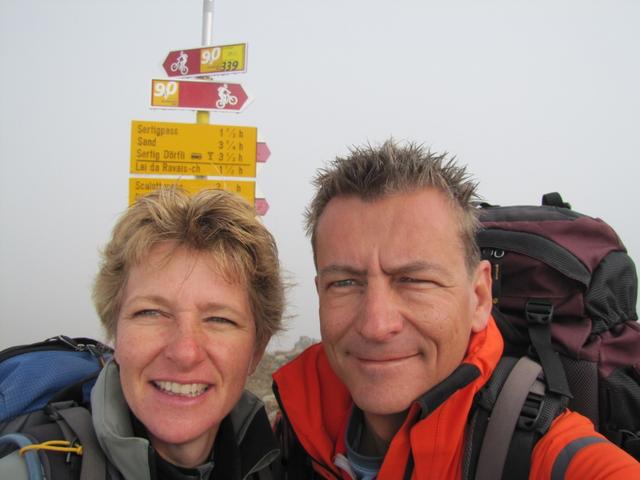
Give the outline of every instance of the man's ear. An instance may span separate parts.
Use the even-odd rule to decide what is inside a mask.
[[[476,268],[473,276],[472,285],[472,319],[471,328],[473,332],[479,332],[486,328],[490,315],[493,304],[492,292],[491,269],[491,265],[487,260],[482,260]]]
[[[316,293],[319,294],[319,279],[317,274],[314,278],[314,282],[316,290]]]

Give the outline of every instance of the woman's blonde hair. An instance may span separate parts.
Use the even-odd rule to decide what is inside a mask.
[[[102,253],[102,262],[94,284],[93,299],[98,314],[110,340],[114,339],[123,291],[131,268],[144,260],[154,246],[161,242],[174,242],[176,247],[183,247],[200,252],[207,252],[214,256],[228,280],[246,285],[256,328],[257,345],[266,345],[273,334],[280,330],[284,305],[284,289],[275,240],[257,217],[254,209],[239,196],[220,190],[204,190],[192,196],[175,187],[164,187],[140,199],[123,214],[115,225],[111,239]]]

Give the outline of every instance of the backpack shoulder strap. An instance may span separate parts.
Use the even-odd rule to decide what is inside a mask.
[[[74,406],[70,408],[58,408],[57,404],[50,404],[52,414],[52,418],[61,424],[60,419],[71,429],[77,440],[83,446],[81,473],[80,480],[89,480],[105,478],[106,474],[106,460],[98,441],[94,431],[91,414],[86,408],[82,407]],[[60,425],[64,433],[65,427]]]
[[[518,359],[511,357],[502,357],[490,380],[476,396],[474,410],[470,420],[465,449],[463,469],[465,478],[482,480],[508,478],[512,479],[528,478],[531,461],[531,454],[537,441],[550,428],[552,421],[565,409],[566,399],[547,390],[540,364],[527,357]]]
[[[87,408],[79,406],[73,401],[49,403],[44,409],[21,416],[10,422],[9,427],[14,428],[11,432],[0,436],[0,455],[22,449],[21,454],[29,473],[29,479],[48,478],[58,479],[69,478],[84,480],[103,480],[107,478],[107,469],[108,463],[96,437],[90,412]]]
[[[502,474],[510,443],[527,396],[542,369],[540,365],[526,357],[522,357],[513,368],[499,394],[489,420],[480,452],[476,474],[477,480],[489,480],[502,478]]]

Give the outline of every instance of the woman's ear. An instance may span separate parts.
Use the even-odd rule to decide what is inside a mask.
[[[258,365],[262,359],[264,355],[268,341],[263,341],[258,344],[257,342],[254,352],[251,363],[250,362],[249,368],[248,375],[252,375],[255,371]]]

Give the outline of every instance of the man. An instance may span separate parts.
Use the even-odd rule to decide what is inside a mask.
[[[274,374],[275,387],[284,415],[279,427],[283,449],[284,478],[437,479],[462,478],[464,471],[465,430],[474,396],[490,378],[503,350],[503,341],[492,317],[490,265],[481,259],[475,241],[478,222],[471,201],[476,198],[475,185],[463,168],[416,145],[400,146],[390,140],[379,148],[367,147],[354,150],[348,158],[338,159],[315,179],[317,191],[307,213],[307,230],[311,237],[317,274],[316,287],[319,298],[322,341]],[[577,413],[563,412],[532,451],[530,478],[640,478],[640,466],[634,459],[596,433],[591,423]]]

